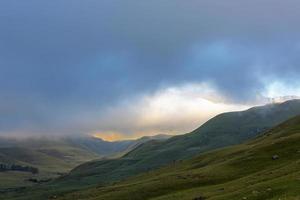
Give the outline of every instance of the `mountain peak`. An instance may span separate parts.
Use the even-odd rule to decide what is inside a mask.
[[[299,100],[300,98],[299,96],[291,95],[287,95],[289,96],[280,96],[276,97],[268,98],[268,102],[271,103],[281,103],[292,100]]]

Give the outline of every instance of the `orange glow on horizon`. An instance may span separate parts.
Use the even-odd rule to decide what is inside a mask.
[[[135,133],[128,135],[121,133],[109,131],[99,131],[91,134],[94,137],[99,138],[105,141],[111,142],[129,140],[135,140],[145,136],[145,137],[149,137],[157,135],[158,131],[148,131]],[[173,134],[168,134],[171,135]],[[166,135],[168,135],[167,133]]]
[[[134,138],[128,138],[124,137],[124,135],[119,133],[111,132],[98,132],[91,135],[95,136],[94,137],[102,139],[106,141],[112,142],[117,141],[123,140],[136,139]]]

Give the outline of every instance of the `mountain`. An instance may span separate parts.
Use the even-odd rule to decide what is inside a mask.
[[[246,143],[213,151],[185,161],[173,163],[163,168],[139,175],[113,185],[102,187],[96,187],[78,191],[60,196],[56,197],[60,200],[80,199],[91,200],[139,200],[143,199],[172,200],[238,200],[245,199],[255,200],[282,199],[291,200],[298,199],[300,195],[299,189],[300,185],[300,117],[298,116],[272,129],[261,136]]]
[[[2,165],[4,169],[0,170],[0,177],[3,184],[0,184],[0,188],[18,187],[31,185],[39,181],[43,181],[51,179],[68,172],[76,166],[85,162],[106,157],[117,157],[131,150],[134,146],[150,140],[152,138],[142,138],[135,140],[108,142],[101,139],[89,136],[70,136],[68,137],[59,137],[55,138],[45,137],[33,137],[21,139],[9,138],[0,138],[0,165]],[[38,173],[31,173],[30,169],[34,169],[38,170]]]
[[[85,177],[78,177],[77,184],[82,184],[80,189],[76,191],[69,187],[71,182],[54,182],[39,186],[22,190],[0,194],[3,199],[12,200],[39,200],[46,199],[69,200],[74,199],[97,200],[140,200],[144,199],[167,200],[239,200],[243,199],[256,200],[281,199],[292,200],[297,199],[300,195],[299,189],[300,185],[300,115],[273,128],[256,138],[245,143],[208,152],[187,160],[174,162],[159,169],[140,174],[120,182],[108,185],[99,185],[90,187],[86,187],[81,181]]]
[[[81,184],[90,185],[102,183],[107,183],[117,181],[139,173],[145,172],[182,160],[187,159],[204,152],[211,150],[241,143],[249,139],[257,137],[261,133],[277,125],[290,118],[300,114],[300,100],[292,100],[278,104],[270,104],[263,106],[251,108],[245,111],[225,113],[219,115],[213,118],[197,129],[187,134],[173,137],[167,140],[161,141],[150,141],[140,145],[120,158],[88,162],[81,165],[72,170],[73,171],[60,181],[75,185],[75,187],[79,186],[77,180],[80,179]]]
[[[110,156],[109,158],[119,158],[125,155],[141,145],[147,142],[164,141],[174,136],[170,135],[162,134],[157,134],[159,135],[149,136],[144,136],[140,138],[135,140],[135,142],[128,146],[127,149],[118,154],[114,154],[114,156]]]
[[[293,95],[291,96],[279,96],[271,98],[268,98],[268,101],[271,103],[280,103],[291,100],[300,99],[300,97],[298,96]]]

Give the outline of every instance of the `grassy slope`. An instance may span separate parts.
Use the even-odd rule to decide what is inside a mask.
[[[300,100],[294,100],[279,104],[275,104],[259,107],[252,108],[246,111],[226,113],[220,115],[210,120],[202,126],[191,133],[184,135],[173,137],[165,141],[152,141],[145,143],[121,158],[117,159],[105,160],[86,163],[72,170],[71,174],[63,180],[69,184],[74,184],[74,187],[77,187],[79,178],[82,185],[91,185],[99,183],[105,183],[113,181],[117,181],[139,173],[146,172],[160,167],[178,160],[190,158],[202,152],[222,147],[240,143],[254,137],[259,133],[276,125],[300,113]]]
[[[269,199],[300,199],[300,116],[284,123],[268,132],[263,136],[244,144],[214,151],[200,156],[193,159],[172,164],[164,168],[143,174],[113,185],[105,187],[98,187],[69,194],[59,197],[60,200],[78,199],[93,200],[143,200],[147,199],[158,200],[191,200],[197,197],[203,196],[207,199],[215,200],[228,199],[234,200],[239,199],[264,200]],[[275,160],[271,159],[273,155],[278,155],[279,159]]]
[[[26,181],[30,178],[42,179],[46,179],[56,177],[61,173],[66,173],[75,166],[87,161],[98,158],[98,155],[94,153],[81,148],[76,147],[64,142],[60,142],[52,141],[49,145],[48,141],[39,140],[39,146],[35,146],[35,141],[29,144],[25,144],[22,142],[17,145],[2,146],[0,149],[0,163],[11,164],[17,164],[25,166],[31,166],[39,168],[39,173],[34,175],[28,172],[0,172],[0,178],[2,183],[0,185],[0,189],[7,188],[27,186],[33,184],[32,182]]]
[[[34,178],[39,180],[53,178],[62,173],[66,173],[76,166],[83,163],[94,159],[98,159],[104,156],[109,156],[114,153],[121,154],[131,149],[136,145],[147,141],[151,139],[157,139],[161,140],[169,136],[157,136],[153,137],[147,137],[135,140],[112,142],[107,142],[100,139],[89,137],[46,138],[47,137],[20,139],[22,140],[2,138],[0,140],[0,163],[11,164],[17,164],[25,166],[31,166],[39,168],[40,173],[35,175],[25,172],[0,172],[0,180],[4,183],[0,183],[0,190],[8,188],[28,186],[34,184],[28,181],[29,178]]]
[[[0,184],[0,189],[32,185],[32,182],[26,181],[30,178],[45,179],[57,177],[59,174],[68,172],[73,168],[78,165],[91,160],[96,159],[108,154],[121,151],[127,148],[132,142],[127,141],[123,143],[121,142],[116,143],[106,142],[98,139],[86,137],[62,138],[50,138],[43,137],[39,138],[16,139],[0,138],[0,163],[11,164],[17,164],[25,166],[30,166],[37,167],[41,173],[34,175],[30,173],[18,172],[0,172],[0,179],[4,183]]]
[[[0,196],[5,199],[28,200],[39,200],[52,199],[69,200],[73,199],[96,200],[144,200],[148,199],[155,200],[190,200],[202,196],[210,200],[244,199],[246,198],[251,200],[282,199],[291,200],[298,199],[300,183],[300,117],[296,117],[272,129],[260,137],[243,144],[209,152],[189,160],[176,162],[157,170],[151,171],[108,186],[101,186],[86,188],[70,193],[69,182],[55,182],[15,193],[8,193]],[[272,155],[278,155],[280,159],[272,160]],[[78,179],[78,184],[81,184],[81,179]]]

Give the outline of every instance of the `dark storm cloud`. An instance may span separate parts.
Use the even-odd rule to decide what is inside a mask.
[[[299,62],[299,36],[300,3],[296,1],[263,0],[245,1],[236,0],[222,1],[188,1],[170,0],[160,1],[106,0],[100,1],[96,0],[34,1],[20,1],[10,0],[0,2],[0,119],[0,131],[27,129],[36,129],[41,132],[84,132],[87,127],[71,121],[84,116],[88,122],[89,116],[81,113],[99,110],[136,94],[151,92],[161,87],[176,85],[192,82],[213,82],[219,90],[233,102],[251,101],[264,87],[264,80],[268,78],[290,82],[296,82],[300,71]]]

